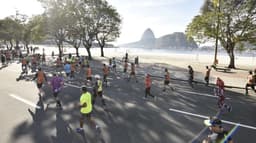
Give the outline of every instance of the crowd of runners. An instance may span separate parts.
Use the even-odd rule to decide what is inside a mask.
[[[130,83],[133,78],[137,84],[138,82],[137,76],[138,60],[137,56],[134,62],[129,61],[128,53],[126,53],[123,59],[119,61],[114,57],[109,59],[108,66],[106,63],[102,64],[102,74],[93,74],[95,65],[91,64],[86,56],[76,57],[69,54],[61,60],[59,57],[52,56],[51,63],[54,67],[51,77],[47,77],[45,72],[42,67],[50,62],[46,60],[46,56],[43,49],[43,54],[33,54],[24,56],[20,53],[19,59],[20,57],[21,67],[21,75],[17,79],[17,80],[25,79],[31,69],[31,73],[35,73],[32,80],[36,80],[38,91],[40,98],[46,94],[42,91],[43,84],[47,84],[51,86],[53,97],[56,103],[56,108],[62,109],[62,105],[59,96],[61,90],[66,82],[76,80],[76,73],[84,69],[85,73],[81,87],[81,91],[80,104],[79,104],[81,115],[79,128],[77,128],[77,132],[83,131],[83,123],[86,118],[92,126],[97,130],[100,128],[91,117],[92,109],[93,111],[96,98],[100,98],[102,103],[102,107],[106,108],[106,103],[103,96],[103,92],[104,86],[111,88],[108,80],[109,72],[117,73],[118,72],[123,73],[125,79]],[[217,77],[214,91],[214,95],[218,97],[217,106],[221,111],[225,109],[229,112],[232,110],[232,106],[225,103],[224,86],[225,88],[224,81],[219,77]],[[229,132],[223,130],[219,119],[212,119],[210,123],[206,124],[211,128],[212,134],[202,142],[209,143],[222,137]],[[162,72],[163,86],[162,92],[167,92],[175,90],[170,83],[171,83],[171,76],[168,68],[164,67]],[[145,73],[144,81],[145,89],[145,94],[143,98],[146,99],[150,96],[155,99],[155,96],[151,93],[152,79],[152,75],[149,73]],[[255,87],[254,89],[256,78],[256,71],[255,69],[254,74],[249,70],[248,81],[246,85],[246,94],[248,94],[248,87],[250,87],[256,92]],[[191,65],[188,65],[188,78],[187,80],[191,88],[195,88],[194,85],[196,82],[194,79],[194,71]],[[3,66],[11,60],[11,52],[7,51],[1,51],[1,59]],[[204,78],[206,86],[209,86],[211,67],[206,66],[206,73]],[[93,89],[91,94],[87,88],[92,86]],[[118,71],[117,67],[123,69]],[[66,74],[62,75],[62,70]],[[227,139],[231,142],[231,138]],[[14,57],[17,56],[14,52]]]

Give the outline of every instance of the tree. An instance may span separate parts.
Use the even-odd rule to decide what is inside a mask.
[[[94,39],[95,41],[96,30],[95,19],[94,19],[96,11],[95,6],[99,1],[100,0],[90,0],[88,1],[80,1],[79,5],[78,6],[78,11],[76,11],[77,16],[78,14],[79,20],[79,29],[81,30],[82,42],[83,45],[86,49],[88,54],[88,58],[91,60],[92,58],[90,49],[91,49]]]
[[[16,11],[16,14],[13,16],[10,17],[15,21],[15,23],[12,28],[16,30],[15,31],[13,34],[13,37],[16,44],[15,48],[18,49],[19,49],[19,45],[20,41],[22,41],[24,34],[24,30],[25,30],[24,26],[27,21],[28,17],[27,15],[19,13],[19,11]]]
[[[96,39],[101,49],[101,56],[104,57],[104,53],[103,49],[106,43],[107,42],[111,42],[115,40],[120,34],[120,28],[121,20],[120,16],[116,10],[116,9],[107,3],[107,1],[103,1],[96,6],[97,10],[96,11],[95,17],[96,25]]]
[[[36,15],[38,16],[34,16],[24,25],[23,42],[24,44],[27,49],[27,53],[29,53],[29,47],[28,45],[32,42],[36,42],[40,41],[44,39],[46,35],[46,19],[45,15]]]
[[[40,0],[38,1],[42,2],[44,9],[45,7],[45,12],[47,19],[48,35],[49,33],[50,37],[54,38],[54,40],[58,47],[59,51],[59,57],[62,58],[63,50],[63,45],[65,40],[67,36],[67,30],[68,16],[66,12],[67,0]]]
[[[94,40],[95,34],[94,35],[95,28],[92,17],[93,11],[93,4],[94,0],[88,0],[90,1],[84,0],[40,0],[44,5],[47,14],[49,27],[49,32],[55,40],[59,48],[59,52],[61,56],[63,47],[63,43],[66,42],[72,45],[76,48],[77,52],[77,56],[78,54],[78,49],[80,46],[80,42],[82,42],[88,53],[89,59],[91,59],[91,54],[90,49]]]
[[[67,36],[65,40],[65,42],[69,43],[70,44],[76,49],[76,54],[78,58],[79,56],[79,48],[81,44],[82,38],[81,30],[79,26],[79,20],[80,16],[78,12],[80,10],[76,9],[79,8],[77,4],[78,1],[74,0],[72,1],[68,1],[68,6],[67,4],[66,9],[68,17],[67,32]]]
[[[10,43],[10,48],[11,50],[13,46],[14,32],[15,32],[13,27],[15,26],[12,26],[17,24],[14,20],[9,17],[8,17],[2,20],[0,20],[0,39],[3,40],[6,45],[6,46],[9,50],[9,45]]]
[[[0,30],[0,38],[6,43],[8,50],[9,48],[7,41],[8,41],[10,45],[10,49],[14,48],[13,47],[13,41],[15,41],[16,45],[16,46],[14,47],[19,48],[19,44],[22,39],[23,34],[24,30],[24,25],[23,25],[26,20],[26,16],[24,15],[18,14],[18,12],[17,11],[16,16],[11,16],[7,17],[4,19],[0,21],[1,25]],[[19,17],[20,16],[22,17]]]
[[[255,34],[256,24],[255,20],[256,14],[256,1],[254,0],[240,1],[242,0],[231,0],[227,1],[221,0],[218,5],[219,11],[216,11],[216,2],[214,3],[210,0],[205,0],[205,2],[201,9],[201,14],[194,17],[192,21],[188,26],[186,30],[187,37],[192,37],[196,39],[200,39],[200,37],[205,37],[201,40],[210,40],[215,39],[217,36],[222,46],[226,51],[230,57],[230,61],[228,67],[231,68],[235,68],[235,60],[234,49],[238,47],[239,43],[246,42],[251,42],[255,41]],[[217,28],[218,24],[219,26],[218,31]],[[219,16],[219,21],[217,20]]]

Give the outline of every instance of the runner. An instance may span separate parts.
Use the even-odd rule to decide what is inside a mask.
[[[251,87],[254,91],[255,92],[256,92],[255,87],[255,83],[254,76],[252,72],[253,71],[249,71],[249,75],[247,77],[247,82],[245,86],[245,92],[246,90],[245,95],[248,95],[248,87]]]
[[[27,60],[23,57],[21,61],[22,64],[21,69],[22,67],[22,72],[24,72],[25,70],[26,74],[28,73],[27,70]]]
[[[91,65],[87,65],[86,74],[86,83],[87,85],[92,82],[92,70],[90,66]]]
[[[60,64],[62,64],[60,58],[58,57],[57,56],[56,65],[57,69],[58,68],[63,66]]]
[[[32,71],[31,70],[32,73],[36,72],[37,62],[37,60],[36,55],[34,55],[32,56],[31,65],[31,69]]]
[[[33,80],[37,79],[37,87],[39,91],[38,95],[41,97],[43,93],[42,88],[42,84],[43,86],[44,81],[47,81],[46,75],[45,74],[39,66],[38,70],[37,74],[36,72],[34,79],[33,77]]]
[[[151,94],[150,89],[151,91],[151,86],[152,82],[149,74],[147,74],[145,78],[145,95],[144,99],[146,99],[148,95],[154,98],[155,98],[155,96]]]
[[[112,62],[112,67],[114,71],[115,73],[116,71],[116,61],[115,57],[113,57]]]
[[[6,61],[6,57],[4,53],[3,54],[2,52],[1,57],[2,66],[5,66],[6,64],[5,65]]]
[[[229,132],[223,128],[221,120],[217,118],[212,118],[214,119],[206,120],[205,119],[204,123],[208,128],[209,126],[209,128],[211,132],[206,139],[204,139],[202,143],[221,143],[223,139],[224,140],[227,136],[227,141],[227,143],[233,143],[233,141],[231,137],[229,136],[228,138],[227,135],[228,135]]]
[[[166,86],[169,86],[170,80],[170,73],[169,73],[167,68],[165,68],[164,82],[164,87],[163,91],[166,91]],[[174,90],[172,86],[171,88],[173,90]]]
[[[140,57],[136,56],[134,62],[135,60],[135,64],[137,68],[139,65],[139,58]]]
[[[70,76],[72,80],[76,77],[75,76],[76,64],[74,60],[72,60],[71,65],[71,75]]]
[[[22,79],[25,79],[25,75],[29,74],[28,73],[27,66],[27,62],[25,58],[22,59],[21,73],[19,77],[15,79],[17,80],[15,81],[18,81]]]
[[[55,98],[56,103],[56,107],[60,108],[61,110],[62,108],[62,106],[60,101],[58,97],[59,92],[60,92],[62,87],[64,84],[63,79],[55,73],[54,73],[52,78],[50,82],[52,89],[54,98]]]
[[[82,90],[82,94],[80,98],[80,103],[79,107],[81,108],[80,111],[81,115],[80,120],[80,128],[77,128],[76,132],[81,132],[85,129],[83,129],[84,119],[87,118],[87,119],[93,127],[95,127],[96,130],[100,128],[99,127],[94,121],[94,119],[93,121],[91,117],[92,107],[92,102],[91,97],[92,99],[90,92],[88,92],[86,87],[84,85],[81,90]]]
[[[105,65],[107,64],[103,64],[103,83],[107,88],[107,77],[109,73],[109,68]]]
[[[206,74],[204,79],[206,83],[205,85],[208,86],[209,84],[209,79],[211,70],[212,69],[207,66],[206,67]]]
[[[190,65],[188,66],[189,72],[189,80],[188,81],[190,86],[193,88],[193,83],[194,73],[193,69]]]
[[[46,56],[44,52],[43,51],[42,58],[42,64],[45,64],[46,62]]]
[[[6,58],[5,54],[4,53],[3,51],[1,54],[1,58],[2,66],[5,66]]]
[[[124,68],[123,72],[126,73],[127,71],[128,66],[128,62],[126,60],[124,63]]]
[[[64,64],[64,70],[66,74],[66,76],[69,80],[70,79],[71,67],[70,63],[69,62],[66,62],[65,66]]]
[[[93,94],[94,96],[92,102],[93,100],[93,104],[94,106],[97,97],[99,96],[101,98],[102,104],[104,107],[106,105],[105,101],[103,97],[103,90],[102,81],[100,80],[100,76],[99,75],[95,75],[96,81],[95,85],[93,89],[94,93]]]
[[[136,77],[135,68],[135,66],[133,62],[131,65],[131,70],[130,75],[128,79],[129,82],[132,76],[135,78],[137,84],[138,81]]]
[[[54,58],[54,52],[53,50],[51,56],[52,54],[52,58]]]
[[[216,96],[218,96],[218,103],[217,103],[220,110],[225,109],[223,108],[227,109],[228,112],[231,112],[232,109],[233,108],[225,103],[224,88],[224,81],[218,77],[217,78],[216,84],[217,88],[218,89],[214,89],[215,95]]]
[[[109,61],[109,68],[112,69],[112,58],[110,58]]]

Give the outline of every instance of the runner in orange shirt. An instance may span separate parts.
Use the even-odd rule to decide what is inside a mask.
[[[107,64],[103,64],[103,85],[105,82],[105,86],[107,86],[107,77],[109,72],[109,68],[105,65]]]
[[[86,74],[86,84],[90,83],[92,80],[92,70],[90,66],[91,65],[87,65]]]
[[[39,96],[41,97],[43,93],[42,88],[43,83],[46,81],[47,81],[46,75],[45,74],[39,66],[38,71],[33,79],[33,80],[37,79],[36,83],[37,81],[37,87],[39,91]]]
[[[72,62],[71,67],[71,76],[70,74],[71,79],[74,79],[75,75],[76,66],[75,62]]]
[[[135,78],[136,82],[138,82],[137,78],[136,77],[135,68],[135,64],[133,62],[131,65],[131,70],[130,75],[128,79],[129,82],[132,76]]]
[[[156,96],[154,96],[150,93],[151,87],[152,82],[149,74],[147,74],[145,78],[145,95],[144,99],[146,99],[148,95],[154,98]]]

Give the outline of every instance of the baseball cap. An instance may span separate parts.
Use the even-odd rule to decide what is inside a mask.
[[[216,118],[211,118],[213,119],[204,120],[204,124],[209,127],[210,126],[217,125],[221,125],[222,123],[220,119]]]
[[[96,74],[98,75],[95,75],[96,80],[97,79],[100,79],[100,75]]]

